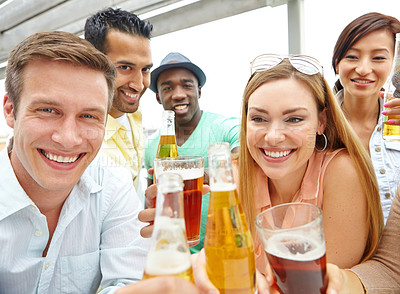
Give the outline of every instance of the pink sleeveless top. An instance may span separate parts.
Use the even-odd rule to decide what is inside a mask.
[[[342,148],[334,151],[327,151],[319,152],[315,151],[309,160],[307,168],[300,188],[294,196],[293,198],[293,202],[303,202],[310,203],[322,208],[323,198],[323,185],[325,172],[329,163],[337,154],[346,149]],[[268,180],[260,169],[258,184],[263,182],[266,184],[264,185],[259,184],[255,192],[255,206],[257,214],[272,206],[271,205],[270,197],[268,189]],[[254,241],[254,245],[256,261],[256,267],[261,273],[265,274],[265,268],[267,264],[267,258],[258,235],[258,233]]]

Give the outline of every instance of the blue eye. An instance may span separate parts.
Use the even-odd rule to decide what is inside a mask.
[[[50,108],[44,108],[40,110],[47,113],[51,113],[55,111],[54,110]]]

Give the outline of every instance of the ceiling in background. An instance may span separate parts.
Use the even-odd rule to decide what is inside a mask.
[[[119,8],[130,11],[149,21],[153,24],[153,37],[165,34],[256,9],[268,6],[274,7],[279,5],[288,4],[288,14],[297,17],[291,17],[289,20],[298,18],[288,29],[301,29],[301,7],[303,0],[171,0],[51,0],[0,0],[0,79],[4,78],[6,63],[9,52],[24,38],[34,33],[42,31],[57,30],[65,31],[80,35],[83,33],[83,28],[87,17],[102,9],[109,7]],[[298,38],[299,33],[291,35]],[[295,43],[301,43],[297,39]]]

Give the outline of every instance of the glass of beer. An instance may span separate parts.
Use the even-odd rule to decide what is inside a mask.
[[[258,214],[255,221],[258,232],[270,265],[275,276],[277,285],[282,293],[287,294],[318,294],[325,293],[326,289],[325,277],[326,271],[326,253],[321,209],[313,204],[303,203],[288,203],[272,207]]]
[[[154,158],[154,174],[157,179],[163,172],[171,172],[179,174],[184,179],[184,187],[183,191],[184,195],[184,213],[186,232],[189,246],[191,247],[197,245],[200,240],[200,227],[201,217],[202,195],[204,168],[204,158],[197,156],[180,156],[176,157]]]

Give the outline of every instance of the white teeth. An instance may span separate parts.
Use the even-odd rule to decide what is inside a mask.
[[[276,152],[271,152],[264,150],[264,153],[268,156],[274,158],[278,158],[286,156],[291,153],[291,150]]]
[[[135,98],[139,95],[137,94],[133,94],[125,92],[124,91],[125,95],[126,95],[130,97],[131,98]]]
[[[48,158],[50,160],[55,161],[59,163],[72,163],[76,161],[78,159],[79,155],[77,155],[73,157],[67,157],[59,156],[42,151],[42,155],[43,153],[47,159]]]
[[[371,82],[372,81],[362,80],[353,80],[356,82],[362,84],[367,84]]]
[[[173,107],[178,110],[182,110],[188,107],[186,106],[188,105],[180,105]]]

